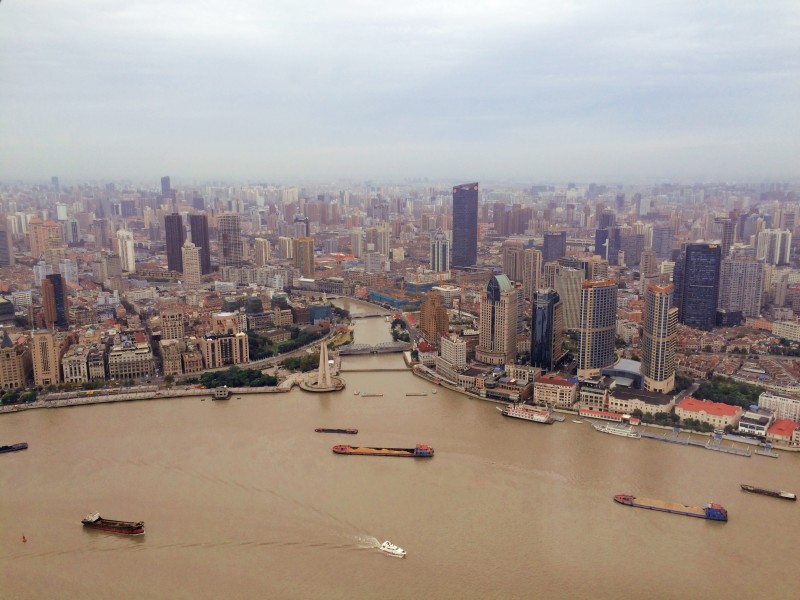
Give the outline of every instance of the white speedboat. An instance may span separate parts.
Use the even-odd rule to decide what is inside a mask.
[[[403,549],[393,544],[388,541],[384,541],[379,549],[383,552],[392,556],[403,558],[406,556],[406,551]]]

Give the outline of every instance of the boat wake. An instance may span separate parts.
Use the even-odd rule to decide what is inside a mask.
[[[381,546],[381,542],[376,538],[372,536],[356,536],[356,543],[359,548],[367,549],[374,548],[378,548]]]

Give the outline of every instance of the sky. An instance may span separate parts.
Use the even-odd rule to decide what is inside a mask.
[[[74,180],[155,179],[169,173],[174,181],[224,179],[278,182],[333,179],[404,180],[414,178],[473,181],[502,180],[539,182],[730,181],[799,181],[800,161],[800,3],[796,0],[499,0],[487,1],[260,0],[194,1],[152,0],[1,0],[0,5],[0,181]]]

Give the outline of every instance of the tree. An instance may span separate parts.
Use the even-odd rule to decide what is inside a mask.
[[[171,375],[166,375],[164,378],[164,383],[168,386],[172,386],[174,382],[174,376],[170,374]]]

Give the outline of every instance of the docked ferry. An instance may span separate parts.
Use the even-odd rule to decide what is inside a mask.
[[[636,430],[632,426],[618,425],[607,423],[593,423],[592,426],[595,430],[613,435],[637,439],[641,438],[641,433]]]
[[[522,404],[513,404],[503,408],[495,407],[500,411],[503,416],[525,420],[543,424],[552,424],[554,420],[550,411],[545,409],[538,409]]]

